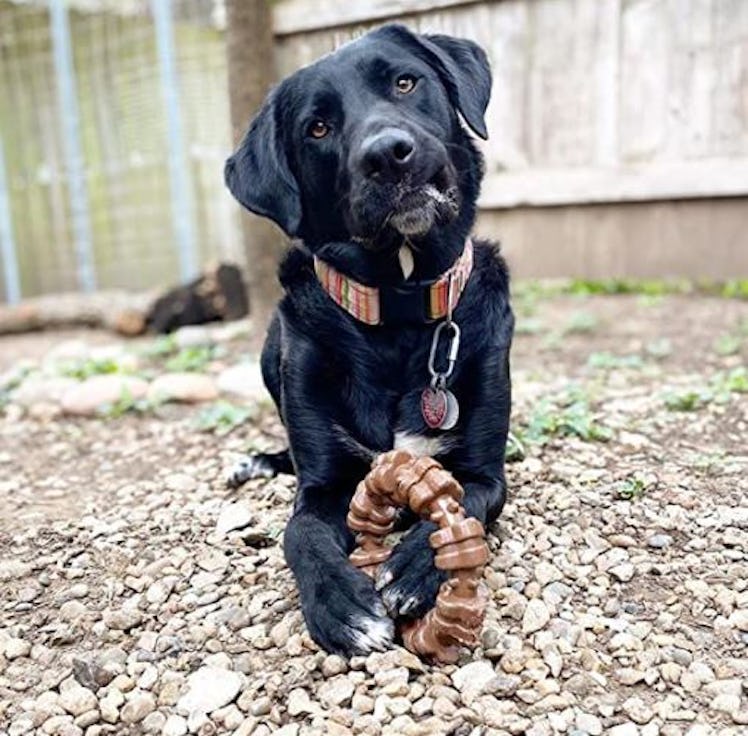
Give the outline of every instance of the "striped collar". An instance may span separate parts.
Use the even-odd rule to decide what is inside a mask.
[[[447,316],[450,280],[453,284],[451,309],[455,308],[467,283],[473,268],[473,242],[468,238],[462,253],[452,266],[436,279],[417,282],[405,282],[398,286],[373,287],[362,284],[343,274],[327,263],[314,256],[314,270],[322,287],[334,302],[358,320],[368,325],[415,324],[432,322]]]

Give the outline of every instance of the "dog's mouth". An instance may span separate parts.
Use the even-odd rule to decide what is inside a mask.
[[[459,191],[449,170],[445,165],[427,183],[414,186],[406,180],[397,189],[394,205],[387,218],[387,224],[404,236],[414,236],[425,235],[434,225],[447,223],[455,218],[459,212]]]

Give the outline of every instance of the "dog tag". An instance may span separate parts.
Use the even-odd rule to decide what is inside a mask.
[[[421,401],[421,409],[424,420],[428,427],[432,429],[437,429],[441,428],[448,414],[448,401],[447,392],[441,389],[436,389],[429,387],[422,392]]]
[[[446,390],[447,409],[446,414],[440,426],[441,430],[450,430],[455,427],[459,418],[459,404],[454,394],[450,391]]]

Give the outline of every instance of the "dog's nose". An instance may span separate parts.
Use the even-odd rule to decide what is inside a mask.
[[[415,150],[415,142],[412,136],[406,131],[394,128],[388,128],[370,136],[363,141],[360,154],[360,163],[361,169],[365,176],[371,178],[379,178],[389,181],[399,181],[410,169],[413,163]]]

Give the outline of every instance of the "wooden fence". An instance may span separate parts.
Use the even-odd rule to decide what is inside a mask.
[[[478,231],[501,239],[518,275],[559,276],[671,276],[722,278],[748,275],[748,4],[741,0],[351,0],[345,4],[282,0],[274,5],[278,75],[285,75],[375,24],[394,18],[419,30],[445,32],[472,38],[486,47],[494,69],[494,87],[488,114],[490,140],[482,145],[487,164]],[[172,204],[169,189],[166,119],[153,26],[146,0],[129,0],[130,14],[72,12],[71,28],[97,281],[100,286],[144,287],[179,278]],[[24,295],[76,287],[75,246],[70,215],[46,9],[0,1],[0,132],[4,144],[12,223]],[[216,256],[237,258],[239,238],[235,206],[223,189],[220,166],[230,144],[220,3],[195,0],[195,13],[177,13],[174,33],[182,119],[200,261]]]

